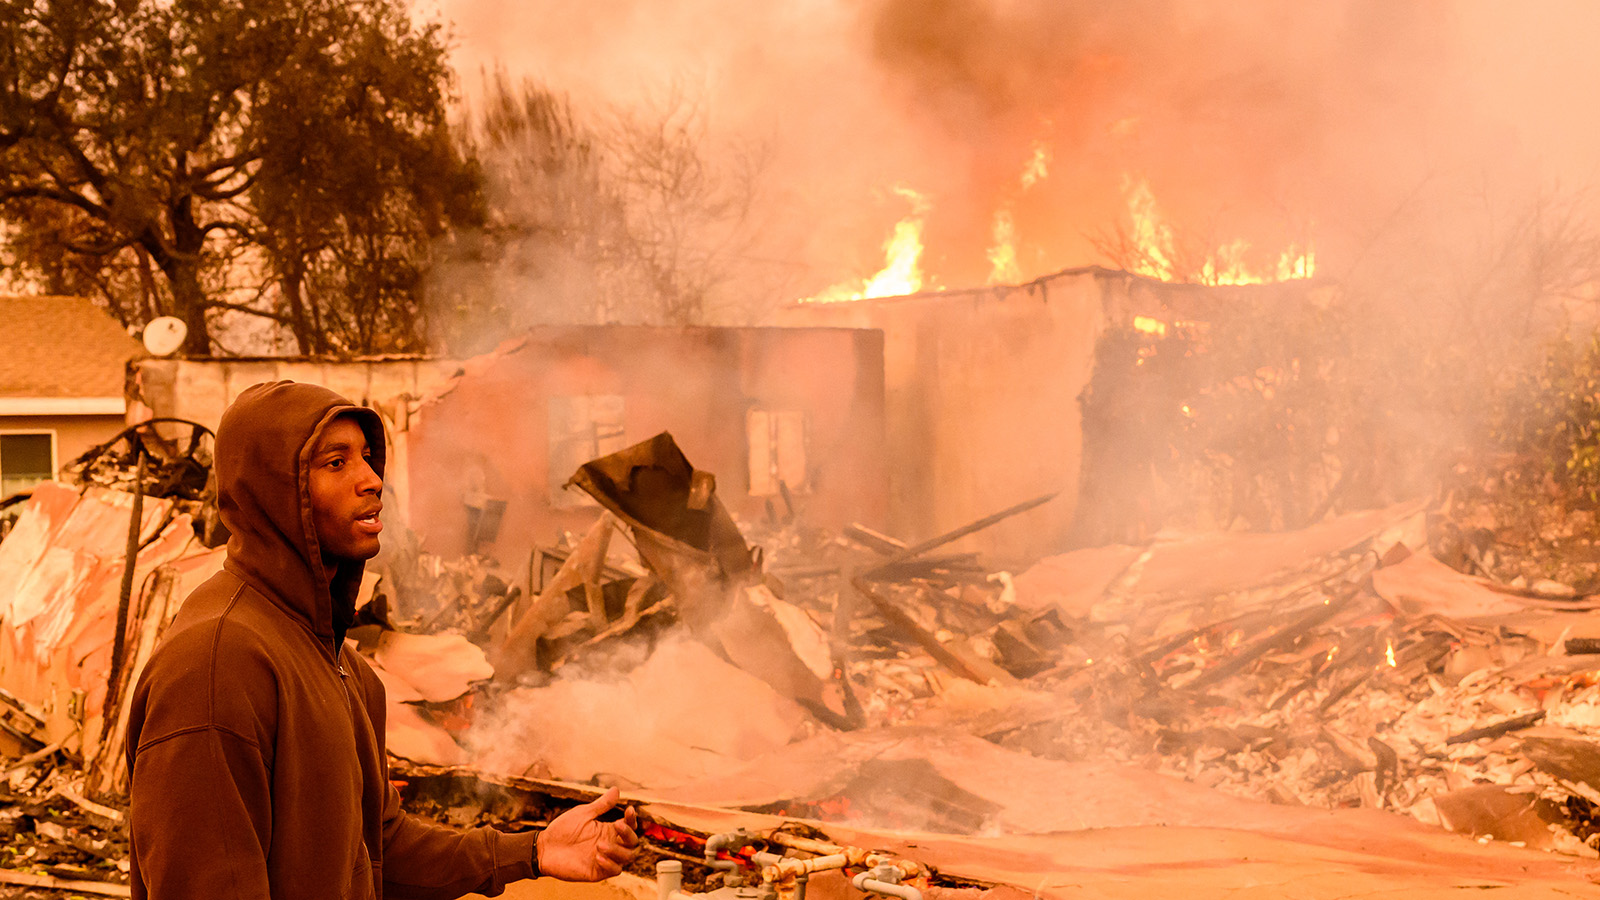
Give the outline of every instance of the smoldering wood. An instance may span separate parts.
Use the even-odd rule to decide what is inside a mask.
[[[1335,659],[1328,661],[1316,668],[1311,675],[1283,692],[1269,704],[1269,709],[1280,709],[1291,700],[1320,683],[1324,680],[1358,662],[1366,662],[1375,646],[1378,636],[1375,629],[1369,631],[1344,650],[1335,654]]]
[[[1059,492],[1052,492],[1017,504],[902,550],[890,557],[873,570],[862,574],[863,578],[874,578],[879,570],[911,559],[972,534],[976,533],[1012,517],[1040,506],[1058,496]]]
[[[537,667],[537,641],[572,611],[568,592],[581,586],[586,586],[596,583],[603,566],[612,527],[610,517],[602,517],[588,531],[554,576],[544,586],[528,610],[514,623],[505,639],[499,644],[491,658],[497,680],[509,682]],[[590,601],[589,611],[592,620],[595,605]]]
[[[651,575],[642,578],[634,579],[630,585],[625,599],[622,613],[617,620],[585,641],[586,646],[598,645],[612,638],[630,632],[646,614],[645,601],[652,591],[661,587],[660,582]],[[670,604],[670,599],[665,599],[654,606],[664,607]]]
[[[1012,676],[958,644],[946,644],[917,624],[915,620],[891,600],[870,586],[864,575],[852,580],[852,584],[859,593],[870,601],[877,612],[890,622],[892,626],[914,641],[942,664],[961,677],[980,684],[987,684],[992,682],[1007,683],[1013,680]]]
[[[53,756],[62,749],[64,742],[58,741],[10,762],[0,769],[0,776],[8,776],[13,773],[23,771]]]
[[[131,889],[128,885],[79,879],[66,879],[53,876],[6,869],[0,869],[0,884],[40,888],[71,893],[79,893],[113,897],[131,897]]]
[[[1532,727],[1545,719],[1548,713],[1544,709],[1532,712],[1481,727],[1467,730],[1447,737],[1445,741],[1446,745],[1466,743],[1489,738],[1495,738]]]
[[[884,556],[891,556],[907,550],[909,546],[903,541],[868,527],[860,523],[853,523],[842,529],[841,536],[845,539],[856,543]]]
[[[482,643],[488,640],[490,630],[506,612],[510,608],[523,596],[521,586],[514,586],[505,592],[478,624],[473,627],[468,636],[476,642]]]
[[[1191,689],[1199,689],[1219,682],[1236,674],[1268,652],[1290,645],[1311,629],[1325,622],[1344,611],[1359,593],[1354,589],[1350,589],[1305,612],[1280,630],[1254,643],[1247,649],[1234,655],[1228,662],[1206,671],[1187,686]]]

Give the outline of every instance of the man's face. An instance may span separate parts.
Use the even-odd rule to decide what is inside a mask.
[[[351,560],[367,560],[378,554],[379,544],[382,481],[370,464],[370,451],[364,432],[353,418],[342,416],[332,421],[324,430],[310,458],[309,487],[316,533],[324,557]]]

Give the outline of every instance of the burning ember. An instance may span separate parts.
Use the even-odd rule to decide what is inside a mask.
[[[1146,316],[1135,316],[1132,326],[1138,331],[1160,337],[1167,333],[1168,325],[1160,320]]]
[[[885,265],[878,273],[862,282],[846,282],[837,284],[801,302],[843,302],[916,293],[923,288],[924,280],[921,264],[923,249],[922,234],[926,216],[932,207],[926,196],[902,185],[894,189],[896,194],[906,199],[912,207],[910,214],[898,222],[884,245]]]

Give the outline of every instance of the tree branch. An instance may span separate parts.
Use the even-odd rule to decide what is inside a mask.
[[[56,130],[60,138],[56,145],[66,152],[82,172],[84,179],[103,197],[110,197],[108,189],[109,179],[95,164],[86,153],[72,138],[72,134],[76,129],[71,121],[60,108],[54,107],[42,114],[41,118],[47,120]]]
[[[231,200],[245,193],[257,180],[258,172],[243,172],[243,181],[232,187],[222,187],[240,175],[241,171],[237,169],[219,177],[200,179],[194,186],[193,190],[196,196],[215,201]]]
[[[14,200],[33,199],[44,199],[73,206],[104,222],[112,217],[109,209],[77,193],[61,188],[54,188],[41,185],[23,185],[11,187],[0,187],[0,203]]]
[[[194,196],[210,201],[221,202],[235,199],[243,194],[253,186],[257,177],[252,173],[241,183],[234,187],[223,189],[219,186],[221,182],[215,183],[204,183],[194,187]]]
[[[233,311],[248,314],[267,319],[286,325],[291,325],[290,316],[282,313],[259,309],[242,304],[219,301],[209,300],[204,303],[205,309],[219,309]]]
[[[63,244],[68,251],[75,254],[92,257],[107,257],[133,244],[136,240],[129,236],[108,238],[99,243],[83,242],[70,239],[63,239]]]
[[[232,232],[241,238],[252,243],[260,243],[262,239],[260,235],[242,223],[230,221],[216,221],[202,227],[201,232],[203,237],[208,236],[214,232]]]
[[[202,182],[211,182],[212,178],[223,170],[231,168],[236,169],[261,159],[260,154],[254,151],[245,151],[220,159],[191,171],[191,176]],[[230,173],[226,176],[215,180],[214,184],[221,184],[232,178],[234,173]]]

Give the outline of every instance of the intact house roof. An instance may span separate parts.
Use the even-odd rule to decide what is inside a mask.
[[[30,296],[0,295],[0,415],[121,414],[124,410],[125,363],[145,351],[112,317],[85,298],[65,296]]]

